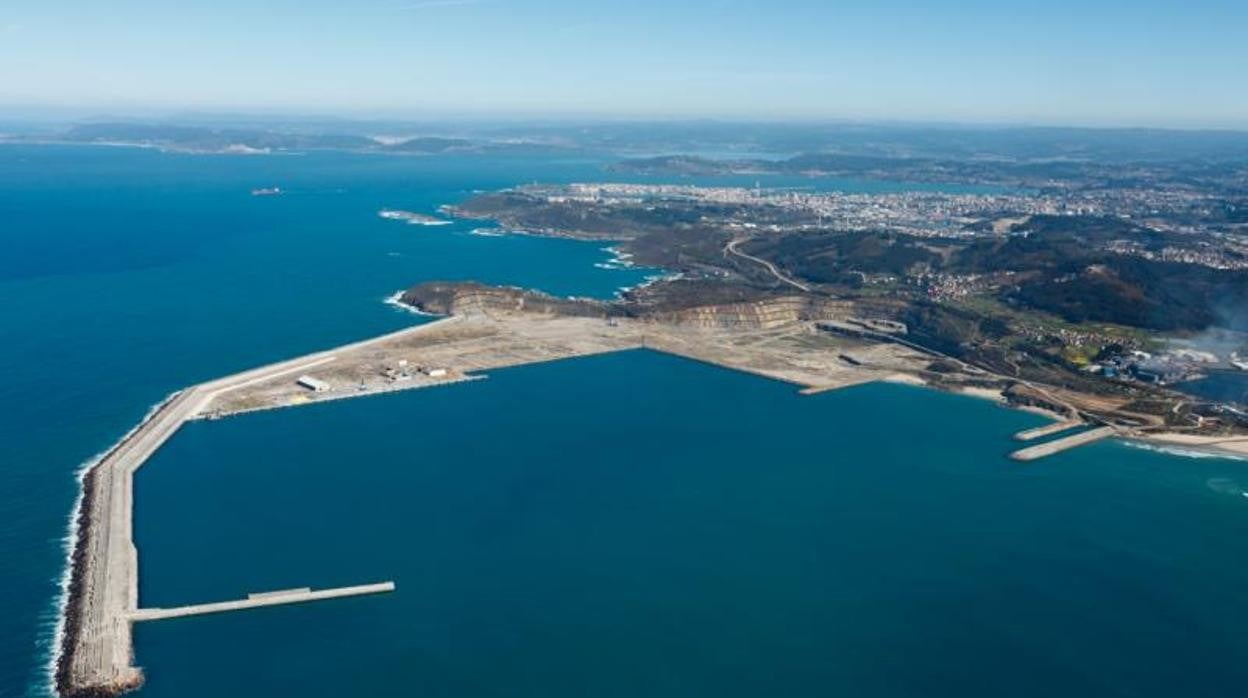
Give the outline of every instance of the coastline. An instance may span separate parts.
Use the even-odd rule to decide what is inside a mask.
[[[918,375],[899,373],[880,379],[884,382],[907,385],[935,390],[939,390],[971,398],[986,400],[1005,408],[1027,412],[1044,417],[1055,422],[1067,421],[1071,417],[1038,406],[1017,404],[1011,403],[1008,398],[1001,390],[977,386],[955,386],[947,389],[933,384]]]
[[[436,318],[441,316],[423,311],[413,306],[400,302],[404,291],[400,290],[387,297],[382,302],[386,305],[391,306],[403,312],[422,317],[431,317]]]
[[[638,265],[633,261],[634,255],[619,248],[626,240],[614,239],[548,230],[530,230],[505,226],[502,221],[463,216],[450,206],[444,206],[439,209],[460,220],[488,220],[496,224],[492,227],[476,227],[470,230],[468,234],[481,237],[505,237],[512,236],[538,238],[572,240],[579,242],[612,243],[599,249],[610,256],[606,261],[593,264],[597,268],[610,271],[639,269]],[[641,281],[631,285],[618,287],[614,295],[618,298],[629,292],[646,288],[659,282],[680,280],[685,277],[681,271],[671,272],[659,267],[639,267],[643,269],[653,269],[656,273],[648,275]],[[397,302],[397,297],[402,295],[401,291],[384,301],[388,304],[403,305]],[[408,306],[403,307],[419,315],[437,316]]]
[[[454,221],[402,209],[388,208],[382,208],[377,215],[383,219],[405,223],[407,225],[430,226],[440,226],[451,225]]]
[[[990,400],[1004,407],[1038,415],[1054,422],[1063,422],[1071,419],[1070,415],[1066,415],[1039,406],[1011,403],[1008,397],[1001,391],[995,389],[972,386],[966,386],[958,389],[958,393],[972,397]]]
[[[1218,457],[1248,461],[1248,436],[1201,436],[1177,432],[1133,433],[1128,440],[1134,441],[1143,447],[1158,449],[1170,454],[1188,457]]]
[[[1248,436],[1202,436],[1169,431],[1150,432],[1146,433],[1126,430],[1113,438],[1130,445],[1164,452],[1171,455],[1190,458],[1223,458],[1248,461]],[[1068,417],[1040,407],[1010,404],[1007,398],[998,391],[986,388],[966,387],[956,392],[967,396],[990,400],[1006,407],[1036,414],[1057,422],[1066,421]],[[921,378],[914,377],[921,383],[926,384]],[[912,381],[896,381],[908,383]]]
[[[88,692],[72,690],[70,677],[78,636],[82,630],[82,618],[79,607],[85,583],[87,549],[94,509],[95,477],[97,471],[93,467],[82,479],[82,491],[79,508],[73,522],[77,532],[69,562],[69,574],[64,607],[58,624],[60,636],[56,651],[50,667],[52,681],[50,687],[57,696],[100,695],[118,694],[137,688],[139,684],[118,687],[117,691],[107,692],[99,689]]]
[[[438,207],[438,212],[455,220],[490,223],[492,227],[476,228],[498,232],[489,236],[515,235],[544,238],[567,239],[582,241],[606,243],[613,247],[629,242],[631,238],[611,235],[606,235],[577,230],[550,228],[533,228],[522,225],[516,220],[503,217],[494,217],[466,212],[459,204],[445,204]],[[612,250],[618,258],[619,253]]]
[[[509,312],[504,304],[492,309],[479,298],[470,314],[434,315],[402,301],[402,291],[384,300],[408,312],[438,316],[439,320],[213,380],[170,394],[114,445],[82,468],[80,498],[71,517],[67,569],[49,672],[56,694],[70,696],[107,696],[135,689],[142,683],[142,673],[133,667],[132,647],[118,643],[112,657],[119,664],[129,654],[128,665],[101,683],[76,683],[74,662],[85,631],[88,640],[96,636],[87,626],[99,622],[98,599],[91,617],[85,616],[101,583],[89,579],[93,539],[100,525],[106,533],[110,524],[98,513],[118,506],[107,498],[118,477],[130,477],[143,460],[127,464],[120,472],[101,471],[102,466],[142,434],[152,451],[173,433],[161,423],[152,429],[169,432],[155,437],[143,432],[155,421],[177,419],[177,425],[196,417],[223,392],[251,390],[259,396],[305,395],[289,378],[290,373],[321,365],[322,373],[336,370],[323,366],[332,360],[343,373],[375,357],[357,350],[419,351],[434,366],[446,366],[461,371],[553,360],[633,348],[645,348],[820,391],[878,380],[961,394],[1060,420],[1068,418],[1037,407],[1013,404],[1001,390],[980,385],[950,386],[924,380],[922,356],[887,343],[872,344],[871,350],[906,361],[864,369],[843,367],[834,344],[822,349],[826,363],[812,366],[812,348],[794,339],[793,326],[753,328],[758,341],[738,346],[729,341],[744,329],[676,323],[665,332],[658,323],[632,322],[606,325],[597,318]],[[1219,438],[1167,433],[1149,434],[1123,429],[1116,435],[1119,439],[1160,442],[1224,457],[1243,458],[1248,455],[1248,436]],[[441,343],[423,336],[439,327],[468,325],[470,320],[489,331],[483,333],[465,327],[461,336],[443,336]],[[495,347],[511,316],[513,347]],[[137,609],[137,573],[130,586],[130,614]],[[371,392],[344,392],[321,400],[365,396]],[[225,413],[267,409],[239,404]],[[421,342],[404,345],[415,334],[423,335]],[[350,380],[336,380],[339,385],[355,385],[353,373]],[[128,481],[121,492],[129,498]],[[122,615],[120,620],[128,625],[130,616]],[[269,402],[274,408],[290,404]],[[472,367],[473,360],[486,364]]]
[[[97,348],[90,352],[88,363],[96,366],[76,377],[79,367],[58,373],[66,376],[65,382],[44,381],[44,388],[39,390],[38,382],[14,384],[14,389],[21,387],[24,394],[31,387],[35,397],[13,415],[13,444],[22,444],[23,454],[27,452],[26,443],[32,446],[27,450],[36,457],[14,461],[13,484],[30,481],[35,487],[13,487],[14,508],[22,516],[11,523],[14,540],[42,541],[42,544],[13,546],[13,578],[6,579],[6,588],[20,598],[13,598],[11,628],[7,633],[12,678],[0,681],[0,686],[11,688],[18,696],[27,694],[40,696],[54,695],[62,650],[72,650],[72,646],[65,646],[65,636],[90,627],[89,616],[78,616],[77,611],[82,607],[81,594],[90,592],[90,585],[82,586],[82,540],[88,536],[83,528],[107,506],[104,472],[94,471],[100,460],[116,446],[115,440],[126,438],[127,430],[140,423],[145,410],[167,392],[202,377],[205,379],[219,373],[217,366],[249,365],[253,355],[281,357],[320,347],[322,344],[336,344],[338,341],[323,342],[323,336],[337,337],[370,336],[393,328],[443,317],[396,302],[395,295],[385,293],[387,285],[400,288],[423,278],[480,278],[487,281],[495,280],[520,286],[542,288],[544,283],[557,292],[584,294],[588,291],[602,298],[609,298],[616,288],[632,283],[640,284],[636,288],[652,283],[627,281],[650,272],[641,269],[641,273],[617,273],[615,278],[590,266],[596,261],[606,261],[608,254],[592,252],[597,248],[606,248],[607,243],[597,243],[592,247],[554,245],[554,251],[547,249],[548,244],[537,240],[486,240],[493,236],[523,235],[534,239],[553,236],[504,231],[500,228],[483,229],[484,233],[475,230],[465,235],[466,225],[421,228],[392,227],[371,216],[378,201],[392,194],[373,195],[376,192],[414,191],[413,198],[432,206],[441,198],[462,195],[462,191],[445,190],[441,173],[448,167],[459,168],[461,164],[450,160],[449,165],[429,162],[430,182],[427,187],[423,176],[392,183],[390,174],[373,174],[376,166],[364,170],[364,165],[351,161],[352,173],[360,173],[359,182],[368,182],[368,188],[357,188],[354,183],[348,191],[329,189],[335,182],[319,185],[325,177],[334,178],[348,167],[339,157],[317,154],[316,161],[309,164],[305,179],[301,169],[299,177],[273,177],[275,183],[307,182],[307,193],[295,192],[296,196],[278,197],[276,201],[247,199],[247,188],[254,182],[244,180],[243,187],[234,186],[232,182],[239,175],[227,169],[215,170],[237,161],[239,165],[261,164],[222,158],[200,158],[200,160],[220,160],[216,163],[202,163],[181,156],[161,156],[142,145],[115,149],[107,144],[95,144],[95,152],[89,150],[90,145],[68,143],[64,153],[52,152],[47,158],[53,175],[61,165],[56,164],[57,159],[73,164],[77,162],[99,162],[99,170],[90,169],[91,181],[108,174],[118,167],[128,167],[133,163],[136,178],[148,178],[151,174],[143,171],[144,163],[153,158],[160,160],[155,164],[166,169],[165,174],[172,185],[202,175],[182,172],[187,168],[199,169],[201,164],[220,177],[220,186],[227,190],[221,199],[226,203],[213,208],[212,217],[232,218],[234,205],[241,214],[274,221],[274,229],[259,237],[240,237],[221,255],[199,255],[187,259],[197,264],[184,269],[180,266],[173,275],[145,273],[142,268],[132,275],[128,269],[97,277],[79,279],[79,274],[66,274],[64,278],[41,282],[33,290],[49,290],[48,296],[31,299],[53,304],[50,307],[72,308],[72,291],[77,290],[79,283],[89,288],[91,284],[109,291],[108,299],[116,299],[115,303],[95,303],[98,306],[81,314],[99,329]],[[995,511],[1000,522],[1002,511],[1011,509],[1010,497],[1001,497],[1002,484],[1020,483],[1018,493],[1029,499],[1058,492],[1062,501],[1061,515],[1076,510],[1068,500],[1072,493],[1085,493],[1089,482],[1107,469],[1111,486],[1114,481],[1122,488],[1117,492],[1109,485],[1102,491],[1104,502],[1118,504],[1116,497],[1129,495],[1127,488],[1139,489],[1145,497],[1155,497],[1162,505],[1197,492],[1190,496],[1197,513],[1201,513],[1199,506],[1214,507],[1211,517],[1215,524],[1235,521],[1240,508],[1248,503],[1236,495],[1216,498],[1203,491],[1198,473],[1207,470],[1216,475],[1235,479],[1243,487],[1244,471],[1240,463],[1230,461],[1242,457],[1222,443],[1223,449],[1218,448],[1219,439],[1207,436],[1194,444],[1189,440],[1201,431],[1186,434],[1180,420],[1166,417],[1173,426],[1164,428],[1186,438],[1171,442],[1170,435],[1159,429],[1154,435],[1134,438],[1125,434],[1110,440],[1121,442],[1091,449],[1079,449],[1070,454],[1020,470],[998,457],[1010,442],[1008,433],[998,426],[1003,423],[1027,426],[1047,424],[1053,417],[1043,411],[1034,411],[1041,419],[1024,415],[1012,415],[987,408],[988,403],[940,398],[940,395],[920,393],[896,386],[911,385],[991,401],[1001,406],[1033,411],[1023,404],[1010,405],[1000,394],[982,387],[975,390],[949,389],[948,386],[960,379],[956,376],[934,371],[914,374],[897,374],[895,378],[881,378],[881,382],[895,383],[890,392],[875,391],[869,385],[843,395],[828,395],[823,401],[846,404],[846,411],[863,411],[878,396],[884,408],[872,424],[883,424],[880,434],[885,438],[876,444],[874,453],[869,444],[860,453],[875,465],[889,465],[882,455],[882,446],[916,445],[919,451],[947,447],[952,454],[953,466],[941,472],[929,463],[919,463],[927,472],[935,471],[941,478],[952,475],[967,480],[966,474],[957,469],[970,466],[987,472],[987,477],[970,481],[970,485],[991,485],[979,488],[989,495],[980,499],[988,509],[985,521]],[[181,626],[169,629],[172,624],[158,626],[136,626],[135,662],[147,667],[149,681],[139,691],[160,692],[162,689],[158,684],[182,684],[185,691],[203,690],[206,694],[221,690],[210,677],[210,673],[184,672],[176,661],[170,663],[168,655],[178,653],[177,638],[206,638],[219,630],[209,624],[221,626],[220,634],[228,638],[232,627],[265,627],[264,617],[253,623],[249,616],[214,617],[203,621],[178,621]],[[149,535],[143,513],[145,510],[155,511],[159,501],[165,500],[165,492],[149,499],[146,493],[155,491],[142,483],[148,482],[184,482],[177,476],[182,459],[169,457],[186,451],[185,438],[209,432],[216,434],[221,428],[233,432],[245,428],[223,419],[221,424],[191,424],[191,431],[170,444],[172,451],[160,459],[149,462],[159,472],[141,473],[138,482],[140,500],[136,517],[137,542],[145,566],[142,582],[144,595],[156,603],[159,601],[153,595],[162,581],[146,569],[162,573],[165,569],[178,569],[177,561],[159,554],[159,543],[153,543],[150,552],[145,541],[175,541],[183,535],[164,524],[164,516],[151,517],[160,536]],[[274,284],[265,274],[243,274],[240,282],[211,304],[196,303],[202,312],[176,309],[185,302],[168,298],[139,313],[127,301],[129,298],[151,298],[156,295],[142,295],[169,280],[182,281],[182,291],[187,291],[186,279],[207,280],[213,278],[216,267],[222,274],[237,264],[276,265],[273,268],[282,271],[291,267],[289,250],[299,250],[298,260],[337,260],[337,263],[310,265],[308,269],[294,269],[289,284]],[[62,351],[75,351],[75,347],[56,334],[56,326],[50,322],[60,319],[73,321],[67,311],[51,313],[31,305],[30,322],[27,324],[25,311],[13,317],[14,328],[22,328],[24,335],[32,339],[22,343],[13,342],[14,355],[20,357],[27,344],[41,350],[46,344],[50,349],[40,353],[50,358]],[[474,393],[491,391],[492,396],[517,392],[509,382],[508,391],[493,389],[488,381],[472,386],[461,386],[464,390],[453,393],[410,394],[403,404],[437,403],[429,411],[434,421],[424,423],[435,425],[433,428],[458,427],[472,422],[446,419],[449,402],[458,405],[468,390]],[[480,163],[463,177],[464,187],[492,186],[479,172],[494,168],[525,172],[534,167],[537,176],[547,169],[562,176],[564,165],[532,164],[525,158],[500,163]],[[198,333],[213,334],[221,323],[212,306],[238,305],[235,295],[245,299],[250,297],[248,311],[233,319],[239,336],[214,343],[197,340]],[[529,373],[551,381],[543,381],[552,393],[560,388],[561,376],[575,375],[594,381],[608,372],[599,364],[586,371],[570,361]],[[125,337],[147,337],[149,327],[152,335],[163,336],[168,349],[159,358],[162,363],[143,366],[139,352],[125,352]],[[348,425],[337,417],[321,418],[319,415],[278,411],[270,414],[255,415],[265,423],[293,421],[337,423],[343,438],[350,438]],[[899,476],[894,487],[901,492],[897,499],[933,503],[933,509],[940,510],[939,489],[926,489]],[[325,413],[349,407],[369,417],[396,411],[386,405],[400,399],[387,397],[375,402],[380,404],[374,409],[364,404],[354,404],[347,401],[324,406],[319,411]],[[767,384],[740,382],[744,391],[752,391],[758,395],[777,395],[777,403],[799,402],[792,398],[790,384]],[[822,446],[825,457],[839,457],[841,462],[853,464],[845,446],[857,443],[864,433],[845,429],[842,421],[840,431],[846,432],[842,446],[832,444]],[[135,223],[135,211],[141,213],[143,201],[139,199],[135,207],[118,197],[117,200],[106,202],[137,226],[144,222],[141,218]],[[360,218],[364,234],[342,236],[339,231],[330,231],[333,222],[349,218]],[[402,670],[393,682],[383,672],[394,667],[394,663],[378,661],[360,665],[363,669],[377,672],[375,675],[387,680],[391,686],[402,686]],[[256,634],[234,635],[234,641],[262,648],[267,640],[282,641],[281,633],[271,638]],[[241,663],[232,668],[229,663],[217,661],[218,655],[190,656],[222,671],[244,670],[248,667]],[[387,576],[394,576],[402,582],[404,576],[412,577],[411,569],[418,570],[424,561],[436,559],[433,555],[421,554],[414,565],[391,574],[391,570],[382,570]],[[1114,525],[1112,534],[1122,533],[1128,552],[1156,553],[1154,549],[1138,550],[1130,547],[1131,525]],[[50,425],[46,417],[57,415],[52,409],[62,409],[61,418],[76,426],[73,430],[63,429],[58,437],[55,423]],[[1114,520],[1120,523],[1130,519],[1108,515],[1093,502],[1088,517],[1103,522]],[[169,187],[169,202],[172,211],[184,207],[180,193],[197,191],[193,187],[178,190]],[[940,421],[939,425],[932,425],[934,437],[925,441],[906,431],[929,426],[929,421]],[[604,389],[585,405],[619,403],[618,394],[614,397]],[[625,375],[635,363],[640,363],[645,355],[609,365]],[[366,626],[358,639],[364,640],[351,651],[368,652],[369,635],[378,631]],[[1168,518],[1156,512],[1170,514],[1160,506],[1140,508],[1155,512],[1153,516],[1142,516],[1150,525]],[[1055,530],[1045,530],[1043,519],[1031,530],[1046,532],[1047,539],[1059,542],[1077,540],[1075,537],[1055,538]],[[404,610],[397,615],[390,607],[377,611],[389,618],[420,617],[422,615]],[[675,395],[693,405],[706,398],[690,393],[687,386]],[[380,429],[376,423],[369,424],[369,434],[380,434],[389,440],[392,433],[406,433]],[[883,484],[864,479],[865,483],[878,491],[893,491],[893,482]],[[335,273],[337,283],[308,283],[309,279]],[[282,585],[316,584],[319,579],[297,577]],[[1162,555],[1153,558],[1168,562],[1189,562],[1184,556]],[[319,614],[319,611],[260,611],[260,614]],[[817,435],[839,425],[832,419],[821,422],[825,425],[812,431]],[[867,617],[864,624],[870,634],[872,628],[883,628],[880,620]],[[1162,536],[1155,540],[1173,542],[1176,549],[1181,549],[1182,539],[1176,532],[1173,539]],[[991,531],[1002,538],[1026,539],[1016,535],[1019,531]],[[259,440],[273,441],[275,432],[258,428]],[[1209,656],[1193,658],[1193,663],[1214,667],[1214,661]],[[500,251],[515,250],[511,261],[497,262]],[[1227,581],[1226,576],[1201,574],[1216,585]],[[384,550],[377,556],[383,563],[400,557]],[[1040,547],[1041,539],[1024,552],[1039,555],[1046,550]],[[1165,588],[1166,575],[1160,577],[1159,589],[1161,594],[1180,591]],[[77,216],[64,216],[66,228],[80,224]],[[1071,521],[1071,516],[1045,514],[1050,521]],[[660,282],[653,297],[664,298],[666,285]],[[961,513],[950,500],[943,503],[946,512]],[[124,347],[115,356],[103,354],[106,347]],[[15,469],[29,461],[30,478]],[[972,415],[969,419],[949,419],[960,410]],[[265,351],[252,351],[246,357],[241,349],[254,348],[257,341]],[[490,380],[512,379],[500,369]],[[401,250],[401,252],[385,253],[398,258],[382,258],[378,253],[383,250]],[[901,411],[917,415],[918,423],[907,421]],[[66,395],[78,394],[89,399],[64,401]],[[351,574],[346,566],[334,567],[333,573]],[[222,653],[222,658],[243,656],[243,651]],[[110,177],[118,186],[130,184],[119,176]],[[387,643],[380,642],[384,637],[374,636],[374,650]],[[240,681],[239,692],[257,691]],[[1104,542],[1108,537],[1102,524],[1098,542]],[[354,527],[365,531],[383,531],[386,529],[361,526]],[[215,599],[208,594],[195,594],[196,598],[187,600]],[[357,628],[361,624],[350,609],[341,615],[356,619]],[[75,244],[74,238],[63,235],[67,248]],[[395,307],[376,311],[378,301]],[[868,475],[877,479],[888,473],[872,472],[867,468]],[[271,563],[279,572],[286,563],[281,560]],[[95,399],[102,389],[108,390],[107,399]],[[254,489],[244,478],[238,480],[239,486]],[[220,591],[210,583],[203,584],[205,591]],[[59,195],[60,187],[49,187],[49,195]],[[199,680],[208,679],[208,685],[196,686],[195,674]],[[173,465],[173,474],[167,478],[166,462]],[[409,426],[421,423],[409,417],[403,424]],[[361,486],[358,493],[368,495],[370,487]],[[905,561],[919,569],[922,560]],[[1037,510],[1044,512],[1045,501],[1039,499]],[[684,368],[690,375],[698,371],[697,366]],[[755,247],[742,243],[741,249],[755,251]],[[445,252],[439,255],[423,254],[425,250]],[[978,516],[980,510],[968,507],[967,512]],[[299,303],[282,303],[298,295]],[[362,479],[358,473],[350,481],[358,484]],[[203,498],[192,488],[190,498]],[[478,421],[489,412],[476,411]],[[110,386],[121,384],[125,390],[112,390]],[[35,154],[22,147],[21,156]],[[305,469],[304,479],[311,479],[311,470]],[[315,560],[318,574],[323,556]],[[702,415],[685,415],[704,422]],[[1020,511],[1021,497],[1012,508]],[[40,317],[51,318],[47,324],[38,321]],[[1223,507],[1228,511],[1226,520],[1221,518]],[[112,408],[112,417],[109,417],[110,405],[118,405],[121,409]],[[52,327],[54,332],[43,334],[45,327]],[[1141,531],[1134,531],[1139,540],[1144,540]],[[1018,571],[1006,567],[1006,576]],[[83,213],[90,214],[92,206],[85,206]],[[1008,543],[1002,548],[1009,560]],[[1015,635],[1020,638],[1027,634],[1022,629]],[[959,455],[959,440],[966,451]],[[290,484],[304,491],[307,485]],[[788,483],[772,479],[790,490]],[[405,591],[404,603],[413,596]],[[26,527],[27,511],[33,515]],[[425,273],[424,269],[449,270]],[[996,450],[983,447],[990,441]],[[203,221],[205,227],[211,227],[212,220]],[[263,508],[264,497],[255,498]],[[945,523],[939,516],[931,518],[939,523]],[[645,299],[647,291],[627,295],[641,295]],[[1003,374],[1010,374],[1007,368],[998,368]],[[528,373],[521,376],[527,387]],[[1030,581],[1038,584],[1040,577],[1032,577]],[[335,608],[325,615],[337,616]],[[913,410],[907,408],[924,405],[923,409]],[[1089,669],[1089,675],[1095,676],[1096,668]],[[690,272],[699,281],[697,269]],[[283,666],[286,663],[270,662],[270,665]],[[905,510],[899,506],[893,509],[897,513]],[[319,215],[323,210],[335,215]],[[278,263],[286,257],[286,267]],[[978,461],[969,457],[973,450]],[[1209,618],[1217,615],[1212,607]],[[327,175],[315,169],[324,167]],[[249,521],[239,527],[252,527]],[[1026,662],[1019,661],[1025,673]],[[1211,530],[1216,541],[1217,528]],[[1035,472],[1036,465],[1046,470]],[[8,696],[7,690],[0,689],[0,693]],[[200,625],[209,632],[200,633]],[[771,254],[757,253],[770,259]],[[631,242],[627,247],[641,247]],[[64,507],[65,502],[72,505],[68,510]],[[219,183],[208,183],[215,189]],[[592,446],[593,440],[582,440]],[[280,170],[291,169],[283,164]],[[485,405],[492,409],[497,403]],[[261,555],[260,560],[272,560]],[[1234,638],[1234,628],[1228,629]],[[256,673],[265,671],[262,665]],[[918,515],[907,511],[906,516]],[[196,376],[188,381],[186,375]],[[335,496],[333,488],[326,489]],[[953,549],[955,559],[959,551]],[[200,259],[205,259],[205,264],[199,264]],[[634,384],[641,385],[639,377]],[[1014,391],[1006,389],[1007,396]],[[253,419],[250,416],[237,421]],[[44,211],[56,215],[57,211]],[[303,319],[291,316],[304,315]]]
[[[1248,436],[1202,436],[1169,431],[1150,432],[1146,433],[1127,430],[1112,438],[1132,446],[1159,451],[1175,456],[1189,458],[1221,458],[1248,461]],[[968,386],[949,391],[967,397],[987,400],[1007,408],[1032,413],[1056,422],[1066,421],[1070,417],[1040,407],[1012,404],[1002,392],[991,388]],[[899,373],[880,379],[884,382],[941,390],[918,375]]]
[[[679,272],[673,272],[671,273],[660,273],[647,276],[640,282],[629,286],[624,286],[618,287],[614,295],[618,298],[622,297],[626,294],[635,291],[647,288],[658,283],[666,281],[677,281],[685,278],[683,273]]]

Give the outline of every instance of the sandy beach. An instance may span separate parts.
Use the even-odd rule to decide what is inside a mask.
[[[1203,436],[1170,432],[1139,434],[1132,435],[1133,440],[1150,446],[1175,448],[1184,451],[1197,452],[1211,455],[1241,459],[1248,459],[1248,436],[1231,436],[1227,437]]]

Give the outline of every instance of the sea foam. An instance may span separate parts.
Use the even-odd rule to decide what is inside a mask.
[[[440,317],[436,314],[426,312],[407,304],[400,302],[404,291],[400,290],[382,300],[384,304],[392,306],[401,311],[420,316],[431,317]]]
[[[1132,440],[1127,439],[1123,442],[1130,447],[1180,457],[1202,459],[1221,459],[1241,461],[1248,461],[1246,457],[1226,452],[1210,451],[1175,445],[1162,445]]]
[[[57,582],[58,588],[50,612],[44,612],[37,645],[46,655],[44,683],[33,688],[39,693],[51,696],[56,695],[55,686],[57,666],[63,653],[66,617],[69,599],[69,591],[73,573],[73,556],[80,532],[79,519],[85,497],[85,476],[105,458],[131,437],[162,408],[182,391],[171,393],[150,407],[139,421],[121,437],[107,448],[81,463],[73,475],[78,486],[78,493],[70,513],[65,535],[61,540],[65,561],[62,572]],[[50,615],[56,619],[50,624],[46,623]],[[44,631],[51,629],[50,638]]]

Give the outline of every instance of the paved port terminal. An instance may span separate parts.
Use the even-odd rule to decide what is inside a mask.
[[[394,335],[351,349],[334,349],[335,361],[307,373],[330,389],[317,391],[300,385],[288,376],[267,378],[220,396],[202,416],[219,417],[251,411],[310,404],[377,393],[437,386],[478,377],[488,370],[640,348],[646,348],[823,391],[890,377],[900,372],[913,372],[926,366],[927,358],[902,346],[848,340],[816,331],[812,325],[799,324],[767,329],[690,327],[621,319],[610,323],[594,318],[494,312],[455,316],[454,322],[440,321],[426,331]],[[850,345],[861,362],[853,366],[838,357]],[[445,373],[436,377],[421,372],[418,367],[443,369]],[[410,370],[400,375],[400,362]]]
[[[626,320],[608,323],[600,319],[517,313],[480,312],[446,319],[206,382],[183,390],[158,407],[84,476],[84,489],[56,676],[57,691],[65,695],[111,695],[138,687],[143,676],[134,663],[131,626],[136,621],[220,611],[384,591],[382,584],[321,591],[306,590],[175,609],[139,609],[138,555],[132,536],[133,473],[190,418],[211,417],[403,390],[446,385],[480,378],[476,371],[645,347],[820,390],[861,383],[923,369],[928,359],[905,347],[840,339],[801,323],[763,329],[685,326]],[[849,364],[838,357],[852,347],[858,365]]]

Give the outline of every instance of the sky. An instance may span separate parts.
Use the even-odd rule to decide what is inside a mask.
[[[205,110],[383,116],[549,117],[821,119],[1248,128],[1248,2],[1124,0],[788,0],[339,0],[1,0],[0,5],[0,110],[36,107],[90,108],[119,113],[141,109]]]

